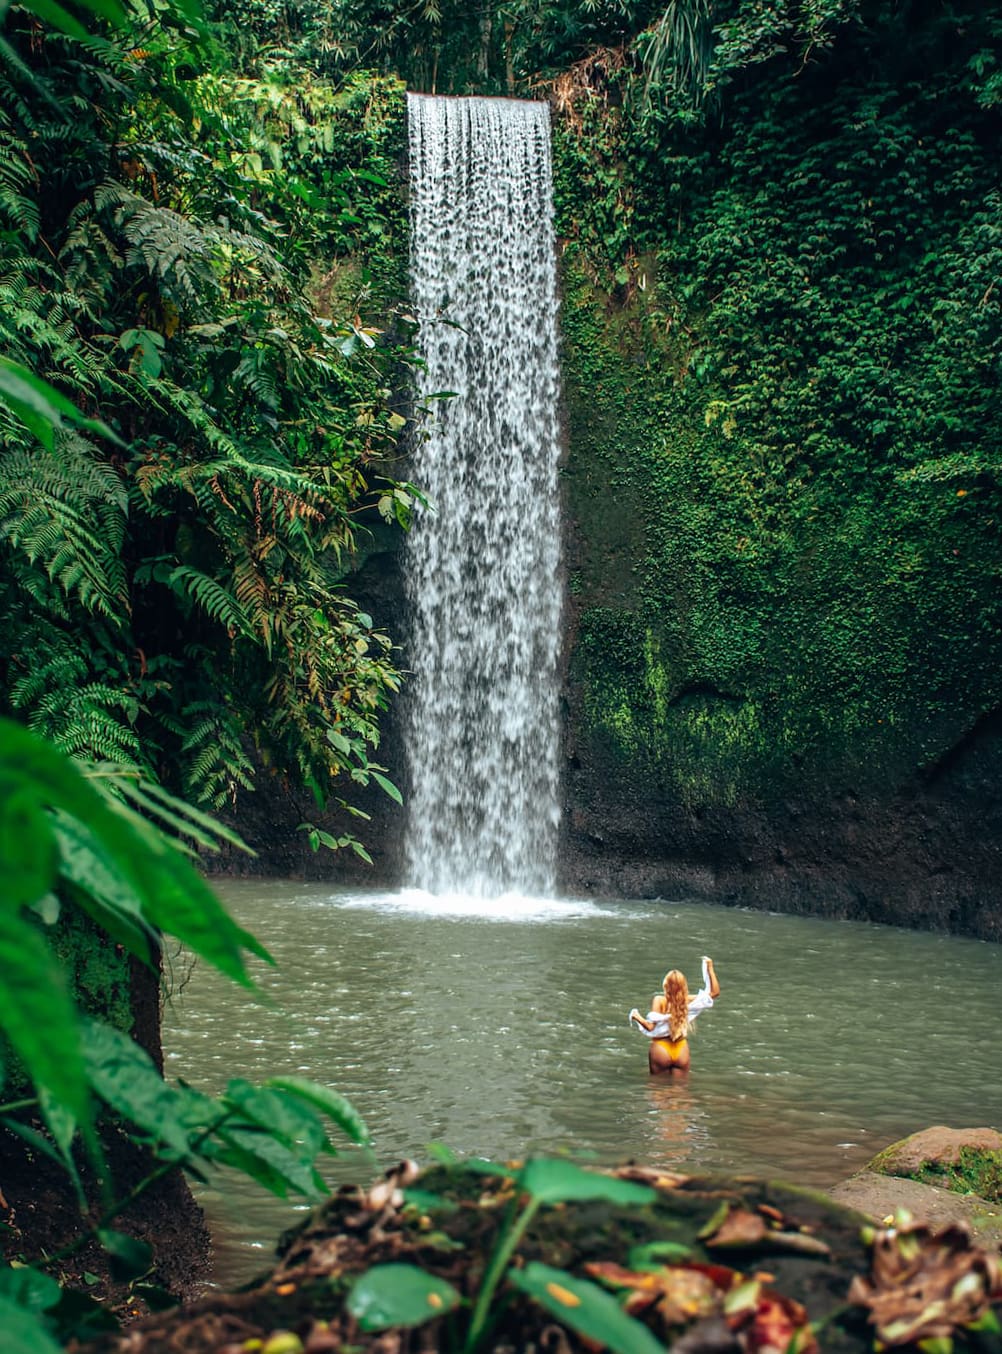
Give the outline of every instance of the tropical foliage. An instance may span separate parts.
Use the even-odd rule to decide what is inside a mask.
[[[364,1124],[337,1093],[291,1076],[258,1088],[236,1079],[216,1098],[165,1084],[151,1058],[129,1036],[129,957],[145,967],[155,992],[165,933],[248,987],[245,954],[269,957],[224,911],[182,852],[243,843],[163,786],[219,807],[266,766],[309,786],[322,806],[339,774],[398,793],[369,755],[378,742],[377,714],[398,684],[389,639],[342,592],[365,523],[405,525],[413,496],[393,478],[396,439],[407,420],[389,407],[388,372],[409,360],[405,331],[393,342],[362,311],[386,301],[376,248],[357,264],[344,256],[395,228],[393,88],[332,91],[232,75],[193,5],[127,10],[112,0],[94,0],[90,22],[40,0],[8,12],[0,49],[0,619],[0,708],[32,729],[0,720],[0,866],[5,879],[0,935],[4,974],[0,987],[0,1128],[36,1156],[56,1159],[90,1220],[75,1245],[94,1235],[130,1279],[149,1270],[150,1250],[112,1227],[123,1207],[168,1171],[235,1167],[277,1194],[321,1195],[316,1154],[333,1151],[324,1116],[357,1144],[369,1141]],[[0,1304],[7,1348],[53,1350],[52,1334],[87,1333],[89,1317],[41,1269],[0,1269]],[[102,1154],[122,1133],[151,1155],[150,1174],[118,1198]],[[80,952],[103,951],[99,993],[80,980]],[[349,832],[320,840],[366,852]],[[333,129],[340,117],[350,130],[336,147]]]
[[[266,50],[341,79],[359,68],[384,70],[404,77],[412,88],[441,93],[539,93],[548,79],[564,74],[578,61],[611,60],[638,77],[637,93],[682,119],[690,119],[742,70],[790,50],[802,61],[812,60],[829,46],[839,26],[853,18],[861,8],[860,0],[782,0],[765,6],[757,0],[559,0],[518,0],[504,4],[490,0],[473,7],[450,0],[420,0],[416,3],[388,4],[364,0],[303,0],[293,8],[273,0],[242,0],[235,6],[217,6],[218,16],[226,31],[228,47],[252,58]]]
[[[405,339],[387,339],[386,282],[372,240],[391,239],[400,213],[391,174],[396,130],[393,89],[330,88],[269,74],[253,80],[231,73],[208,31],[181,10],[132,11],[95,40],[75,20],[53,29],[24,8],[9,13],[0,58],[0,350],[5,355],[0,474],[0,705],[73,755],[111,760],[172,784],[194,800],[219,807],[251,784],[261,762],[311,788],[322,805],[342,770],[365,783],[378,734],[377,716],[398,684],[389,638],[342,591],[365,521],[405,520],[411,496],[392,479],[397,437],[406,420],[390,407],[390,371],[409,358]],[[57,400],[56,419],[45,418],[44,399]],[[58,392],[40,395],[32,373]]]
[[[218,1098],[165,1082],[150,1057],[122,1030],[81,1010],[68,983],[69,966],[59,957],[60,924],[67,914],[84,915],[112,942],[156,973],[163,936],[170,934],[244,987],[253,987],[247,956],[270,962],[267,952],[231,919],[171,837],[177,830],[210,851],[232,834],[160,789],[111,764],[77,765],[20,725],[0,719],[0,867],[5,883],[0,916],[0,1088],[0,1131],[21,1140],[30,1154],[57,1160],[86,1217],[75,1247],[94,1236],[129,1278],[140,1279],[151,1267],[150,1248],[112,1226],[125,1206],[166,1173],[181,1167],[203,1178],[206,1170],[227,1166],[241,1171],[283,1198],[291,1192],[318,1199],[325,1191],[314,1161],[320,1153],[336,1154],[323,1118],[331,1119],[353,1144],[368,1144],[368,1130],[349,1103],[334,1091],[297,1077],[277,1077],[259,1088],[235,1078]],[[45,1267],[0,1266],[0,1308],[5,1314],[5,1346],[16,1352],[56,1348],[38,1313],[46,1311],[61,1334],[86,1332],[90,1318],[110,1319],[94,1304],[64,1303],[60,1289]],[[149,1174],[121,1198],[103,1159],[108,1126],[115,1122],[150,1154]],[[140,1287],[135,1293],[156,1303],[166,1296]],[[65,1253],[48,1261],[58,1274]]]

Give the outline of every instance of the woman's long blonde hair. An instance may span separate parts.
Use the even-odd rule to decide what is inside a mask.
[[[671,970],[666,974],[662,985],[666,1003],[666,1012],[668,1016],[670,1036],[674,1042],[688,1036],[690,1024],[689,1019],[689,994],[686,977],[680,970]]]

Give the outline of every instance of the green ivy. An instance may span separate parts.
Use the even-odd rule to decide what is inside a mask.
[[[959,18],[871,2],[840,27],[835,5],[823,17],[826,36],[805,66],[761,30],[747,49],[756,64],[731,69],[718,111],[698,123],[641,107],[636,73],[625,67],[610,90],[593,87],[573,102],[555,134],[559,228],[563,236],[565,363],[571,451],[564,477],[581,540],[574,566],[579,629],[573,662],[590,736],[658,791],[693,802],[769,796],[804,781],[891,785],[936,760],[1000,699],[997,539],[1002,509],[996,399],[1002,346],[998,289],[1002,216],[994,151],[998,112],[984,82],[1001,17],[983,8]],[[718,31],[717,67],[738,61],[738,27]]]

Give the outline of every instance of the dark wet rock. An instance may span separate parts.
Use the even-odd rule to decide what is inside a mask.
[[[909,782],[892,791],[855,796],[815,790],[795,802],[781,796],[702,806],[696,813],[667,793],[660,793],[639,767],[623,766],[580,744],[566,776],[564,831],[560,866],[562,888],[576,895],[700,900],[841,920],[858,920],[1002,940],[1002,799],[998,777],[1002,746],[986,746],[982,762],[972,748],[969,765],[935,783]]]

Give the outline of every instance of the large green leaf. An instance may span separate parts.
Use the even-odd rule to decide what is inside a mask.
[[[290,1149],[312,1158],[328,1144],[326,1132],[317,1114],[302,1102],[276,1089],[255,1087],[243,1079],[235,1079],[230,1082],[222,1098],[223,1103],[240,1111],[242,1116],[267,1132]]]
[[[0,802],[10,794],[33,794],[39,803],[76,819],[91,833],[95,849],[113,863],[123,883],[134,892],[147,923],[180,939],[202,957],[245,986],[253,986],[244,964],[244,950],[272,962],[266,950],[231,918],[193,866],[162,834],[129,808],[96,789],[70,761],[25,728],[0,719]]]
[[[123,774],[122,769],[116,765],[96,764],[91,771],[106,770],[118,791],[147,812],[182,834],[187,835],[212,850],[218,850],[220,842],[226,842],[252,857],[256,854],[236,832],[196,806],[179,799],[161,786],[133,775]]]
[[[0,1297],[32,1312],[41,1312],[52,1308],[60,1301],[61,1289],[57,1281],[43,1272],[26,1265],[15,1268],[4,1264],[0,1269]]]
[[[27,0],[27,7],[39,18],[66,35],[82,40],[89,40],[92,35],[81,21],[54,0]]]
[[[320,1110],[335,1122],[353,1143],[362,1146],[369,1146],[372,1140],[368,1129],[360,1115],[344,1096],[329,1088],[304,1078],[293,1076],[281,1076],[269,1079],[264,1086],[286,1091]]]
[[[239,1147],[236,1143],[213,1139],[205,1143],[202,1154],[206,1159],[220,1166],[225,1166],[242,1173],[278,1198],[287,1199],[291,1188],[290,1183],[284,1175],[256,1154]]]
[[[77,1125],[76,1119],[62,1103],[54,1098],[45,1088],[41,1088],[39,1096],[40,1109],[46,1125],[57,1148],[65,1169],[69,1175],[81,1206],[85,1206],[84,1190],[79,1176],[77,1166],[71,1149],[76,1135]]]
[[[370,768],[370,775],[391,799],[402,805],[403,801],[401,792],[396,785],[392,782],[384,775]]]
[[[318,1199],[324,1196],[327,1192],[324,1182],[315,1168],[312,1155],[290,1149],[266,1131],[228,1125],[220,1133],[220,1137],[263,1161],[282,1176],[292,1190],[309,1198]]]
[[[51,827],[37,797],[27,784],[13,786],[0,802],[0,904],[9,908],[30,906],[48,895],[55,881],[57,857],[56,846]]]
[[[148,965],[154,961],[160,949],[158,936],[143,918],[139,900],[134,889],[118,870],[113,859],[102,850],[97,840],[86,826],[56,809],[53,813],[53,829],[59,850],[59,867],[62,878],[73,886],[72,898],[115,940]]]
[[[524,1269],[509,1271],[508,1281],[544,1306],[558,1321],[617,1354],[666,1354],[666,1347],[657,1340],[647,1327],[625,1313],[613,1297],[594,1284],[538,1262],[529,1262]]]
[[[347,1307],[364,1331],[376,1331],[397,1326],[416,1326],[456,1308],[462,1300],[459,1293],[447,1281],[428,1274],[414,1266],[403,1264],[376,1265],[360,1277],[349,1294]]]
[[[191,1090],[172,1087],[164,1082],[149,1056],[127,1035],[99,1021],[86,1019],[83,1024],[83,1045],[87,1068],[94,1090],[110,1106],[157,1141],[165,1143],[181,1158],[188,1157],[190,1139],[200,1130],[214,1123],[221,1115],[220,1109],[211,1099]]]
[[[37,926],[9,907],[0,905],[0,1024],[36,1085],[46,1088],[77,1120],[89,1122],[89,1105],[75,1009],[66,988],[63,975]]]
[[[97,1237],[110,1260],[113,1275],[121,1281],[132,1281],[146,1274],[151,1268],[153,1257],[152,1249],[149,1243],[115,1229],[101,1228],[97,1230]]]
[[[0,403],[5,403],[47,449],[52,450],[55,440],[55,432],[66,422],[100,434],[120,444],[120,440],[103,422],[85,417],[71,401],[25,366],[0,355]],[[54,25],[85,39],[90,36],[77,19],[52,0],[32,0],[33,7],[40,6],[47,11],[44,15],[38,8],[39,17],[64,20]]]
[[[0,1296],[0,1324],[4,1354],[62,1354],[62,1349],[52,1338],[40,1317],[28,1309],[13,1302],[8,1297]]]
[[[248,951],[270,963],[274,962],[266,949],[249,933],[237,925],[194,868],[153,829],[147,831],[147,854],[133,863],[141,882],[144,915],[151,924],[177,937],[203,958],[242,985],[252,988],[253,982],[245,968],[243,952]]]
[[[127,913],[106,905],[93,895],[72,885],[67,885],[67,894],[114,942],[120,945],[146,965],[156,967],[158,955],[161,949],[160,935],[141,918],[133,920]]]
[[[647,1186],[584,1169],[564,1159],[539,1158],[528,1161],[519,1173],[517,1180],[519,1188],[541,1202],[550,1204],[567,1201],[600,1200],[625,1205],[653,1203],[657,1196],[655,1190]]]
[[[481,1157],[462,1158],[453,1158],[452,1164],[459,1165],[465,1170],[488,1176],[498,1176],[513,1179],[519,1174],[516,1168]]]

